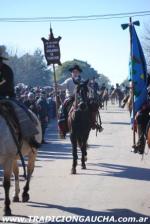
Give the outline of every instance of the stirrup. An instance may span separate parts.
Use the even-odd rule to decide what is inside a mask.
[[[66,134],[60,131],[59,132],[60,139],[65,139],[66,138]]]
[[[102,132],[104,129],[101,125],[97,124],[96,125],[96,129],[100,132]]]

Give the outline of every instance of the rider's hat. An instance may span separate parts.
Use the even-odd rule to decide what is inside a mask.
[[[70,68],[69,71],[72,72],[74,70],[79,70],[77,71],[82,72],[82,69],[76,64]]]

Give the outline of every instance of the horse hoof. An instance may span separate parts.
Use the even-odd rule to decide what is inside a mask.
[[[22,197],[22,202],[26,202],[29,201],[29,194],[27,193],[25,194],[23,194]]]
[[[14,196],[13,198],[13,202],[19,202],[19,197],[18,196]]]
[[[74,168],[71,169],[71,174],[76,174],[76,169]]]
[[[4,215],[7,216],[11,216],[12,214],[11,213],[11,209],[9,208],[7,209],[5,209]]]
[[[86,165],[82,165],[82,169],[86,169]]]

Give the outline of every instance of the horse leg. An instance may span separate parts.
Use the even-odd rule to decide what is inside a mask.
[[[17,160],[15,160],[13,166],[13,171],[15,178],[15,194],[13,198],[13,202],[19,202],[19,195],[20,191],[19,182],[19,168],[17,162]]]
[[[147,144],[150,149],[150,127],[148,127],[147,136],[146,135],[147,139]],[[149,123],[148,122],[148,124],[149,124]]]
[[[87,157],[86,148],[86,144],[83,144],[81,150],[82,154],[81,161],[81,165],[82,169],[86,169],[86,165],[85,162]]]
[[[85,137],[82,142],[81,150],[82,154],[81,161],[81,165],[82,169],[86,169],[86,164],[85,163],[87,160],[87,145],[88,135],[86,136]]]
[[[29,186],[32,174],[34,170],[36,157],[37,155],[37,150],[32,149],[28,156],[28,160],[27,171],[27,180],[25,185],[24,188],[22,195],[22,200],[23,202],[27,202],[29,199],[30,198],[29,195],[28,190],[29,192]]]
[[[74,136],[72,132],[70,135],[70,139],[72,144],[72,150],[73,158],[73,162],[71,172],[71,174],[76,174],[77,158],[78,160],[77,151],[77,139],[75,135]]]
[[[5,201],[4,214],[5,216],[9,216],[11,215],[10,202],[9,194],[10,186],[10,180],[12,172],[13,161],[11,159],[11,161],[9,160],[6,164],[5,162],[4,169],[4,178],[3,185],[5,193]]]

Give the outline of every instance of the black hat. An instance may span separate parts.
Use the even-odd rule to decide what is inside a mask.
[[[82,72],[82,70],[77,64],[73,66],[68,70],[71,72],[76,69],[77,70],[80,72]]]

